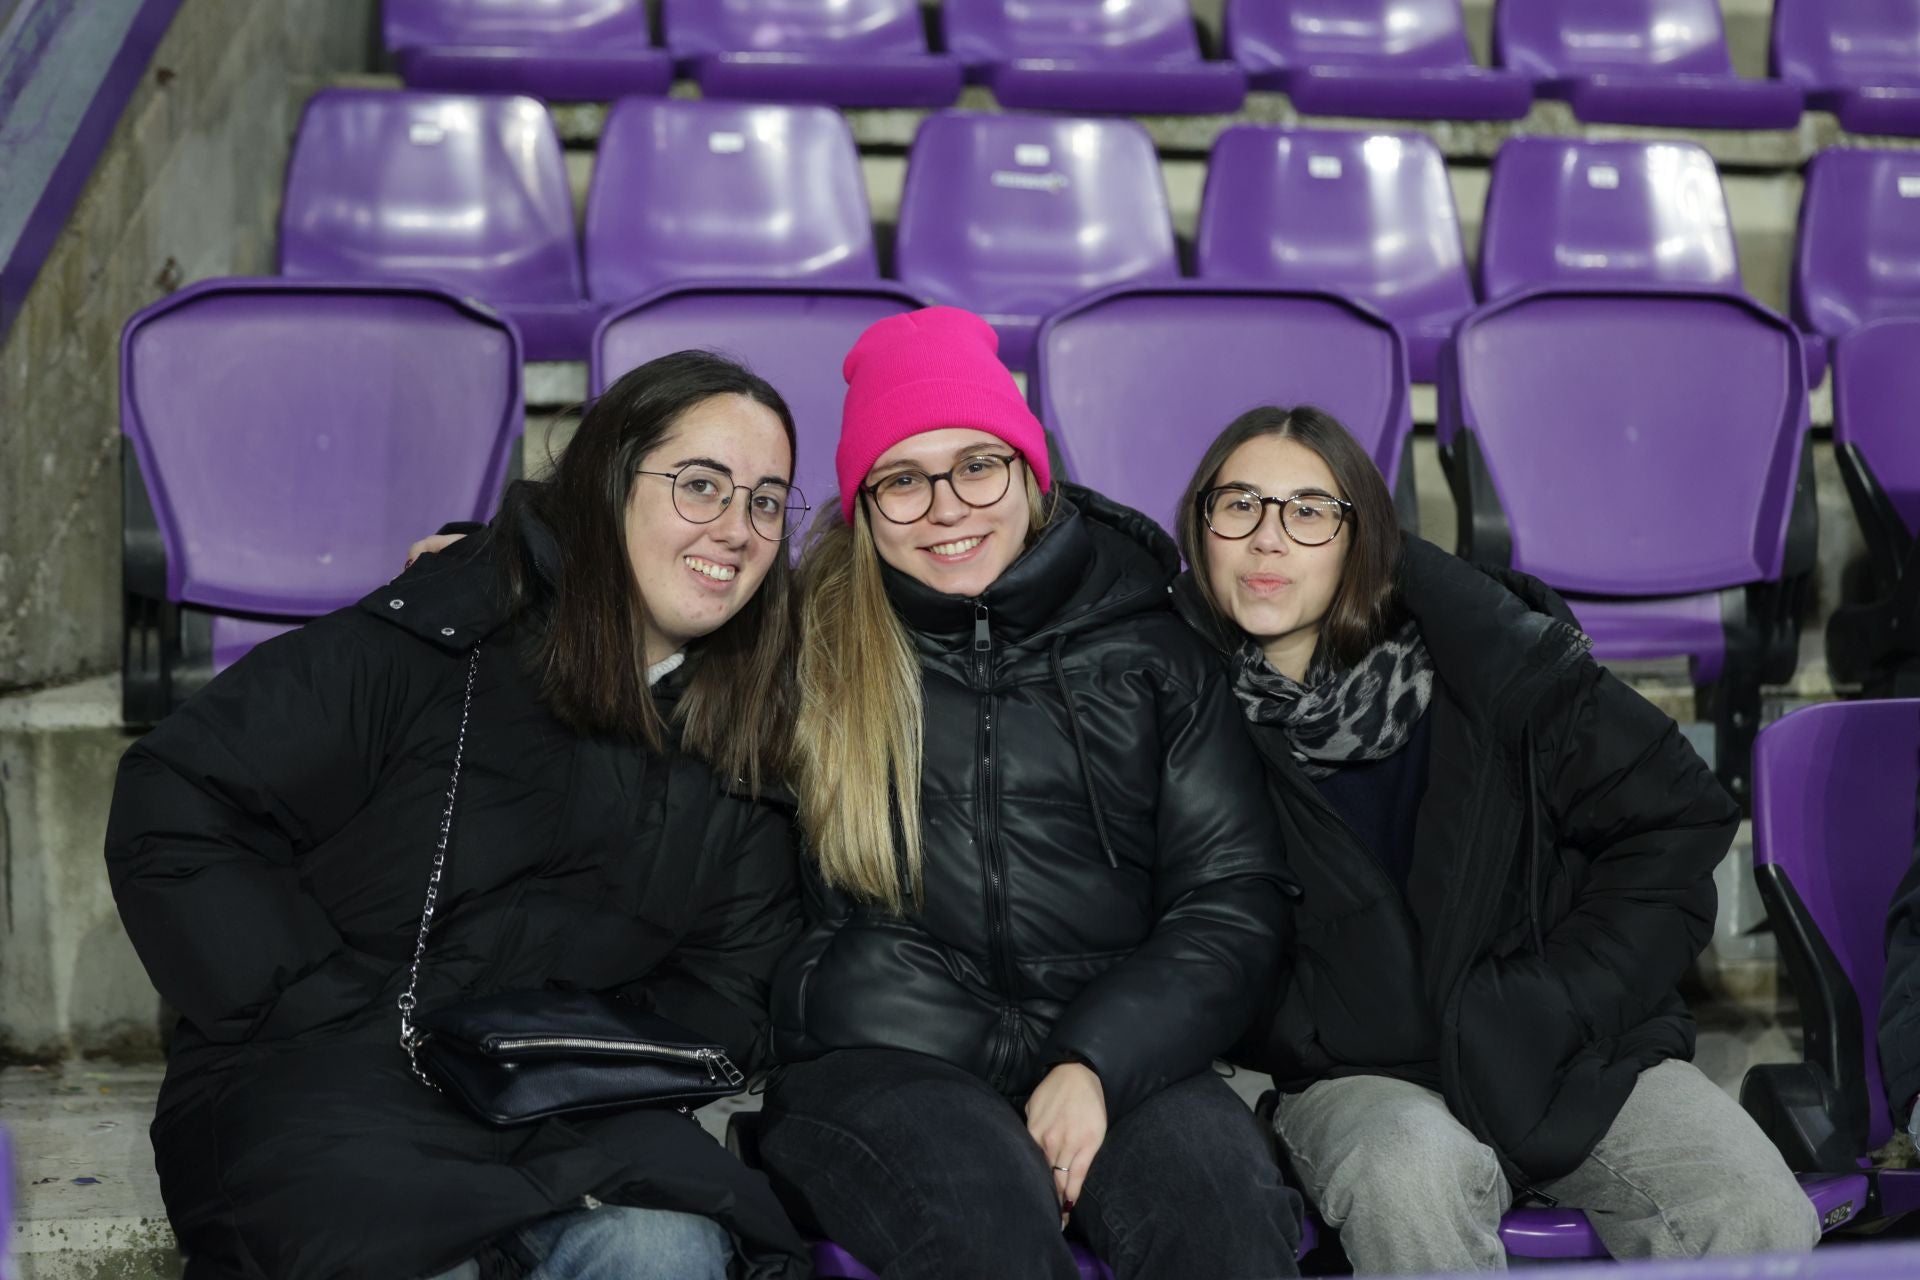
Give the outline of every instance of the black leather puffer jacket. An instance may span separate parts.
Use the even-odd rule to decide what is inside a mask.
[[[1052,1064],[1082,1059],[1102,1076],[1110,1118],[1207,1065],[1237,1038],[1281,969],[1289,887],[1260,763],[1217,659],[1169,607],[1178,553],[1153,522],[1086,490],[1064,485],[1066,508],[980,599],[942,595],[890,571],[887,588],[921,655],[927,728],[922,787],[926,883],[921,908],[893,918],[807,879],[811,928],[775,975],[775,1053],[793,1061],[848,1047],[890,1047],[927,1053],[968,1069],[1010,1097],[1027,1093]]]

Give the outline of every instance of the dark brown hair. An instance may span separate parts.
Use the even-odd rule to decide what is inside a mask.
[[[1222,482],[1221,470],[1232,453],[1247,441],[1264,437],[1290,439],[1311,450],[1326,463],[1341,494],[1352,506],[1341,531],[1349,539],[1340,580],[1321,630],[1321,639],[1337,666],[1352,666],[1385,637],[1400,609],[1394,583],[1401,549],[1397,511],[1379,469],[1346,428],[1329,414],[1307,405],[1290,409],[1267,406],[1247,411],[1228,425],[1210,445],[1187,487],[1179,510],[1176,534],[1181,551],[1193,571],[1195,585],[1215,619],[1231,630],[1236,625],[1214,594],[1204,557],[1209,533],[1200,507],[1205,493]]]
[[[546,479],[515,484],[504,502],[494,533],[506,548],[529,548],[550,534],[552,563],[544,573],[529,552],[501,557],[509,610],[532,623],[527,662],[550,710],[576,731],[628,735],[660,750],[667,739],[666,724],[646,679],[645,613],[626,550],[625,512],[638,469],[690,409],[718,395],[740,395],[774,412],[792,449],[796,435],[789,407],[772,386],[733,360],[705,351],[683,351],[654,360],[624,375],[588,407],[577,431]],[[726,624],[687,646],[688,684],[675,709],[681,748],[729,777],[759,787],[763,778],[785,778],[791,744],[795,627],[793,577],[786,545],[781,545],[759,590]]]

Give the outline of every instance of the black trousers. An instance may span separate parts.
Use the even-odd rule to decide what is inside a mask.
[[[927,1055],[861,1048],[782,1068],[768,1091],[759,1156],[797,1223],[840,1244],[886,1280],[1074,1279],[1077,1275],[1060,1223],[1052,1173],[1017,1107],[970,1073]],[[1286,1185],[1254,1116],[1223,1081],[1209,1073],[1171,1085],[1113,1122],[1088,1174],[1070,1226],[1122,1280],[1258,1280],[1294,1276],[1302,1200]]]

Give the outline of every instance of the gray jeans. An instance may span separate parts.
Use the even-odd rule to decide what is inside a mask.
[[[1513,1197],[1493,1152],[1454,1118],[1439,1093],[1380,1075],[1321,1080],[1299,1094],[1281,1094],[1275,1125],[1309,1199],[1336,1229],[1357,1275],[1414,1274],[1504,1269],[1507,1261],[1496,1230]],[[1568,1207],[1585,1210],[1604,1245],[1618,1259],[1689,1258],[1709,1254],[1801,1252],[1812,1248],[1821,1235],[1818,1215],[1775,1149],[1735,1102],[1690,1063],[1669,1060],[1643,1072],[1621,1113],[1584,1164],[1540,1188]]]

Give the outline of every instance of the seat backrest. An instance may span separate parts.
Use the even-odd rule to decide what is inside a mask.
[[[494,509],[523,420],[519,341],[507,323],[444,292],[424,287],[349,286],[268,279],[212,281],[183,290],[135,315],[124,329],[121,350],[121,426],[135,452],[167,553],[167,595],[172,600],[218,609],[307,617],[345,606],[395,574],[395,550],[419,536],[423,520],[487,519]]]
[[[531,97],[473,96],[411,91],[326,89],[308,101],[289,162],[280,221],[280,268],[288,276],[335,280],[419,280],[496,302],[549,302],[580,298],[581,276],[570,190],[558,139],[546,109]]]
[[[1258,281],[1292,289],[1328,289],[1401,310],[1466,308],[1473,300],[1457,212],[1443,157],[1428,135],[1284,129],[1239,124],[1222,132],[1211,155],[1197,233],[1197,274],[1206,279]]]
[[[1852,86],[1910,86],[1920,82],[1920,0],[1774,0],[1771,39],[1771,65],[1775,77],[1811,89],[1834,89]]]
[[[1242,412],[1266,405],[1320,407],[1348,426],[1394,487],[1411,425],[1405,347],[1391,325],[1330,294],[1283,293],[1243,287],[1178,284],[1121,288],[1090,298],[1050,318],[1040,332],[1033,399],[1059,447],[1071,478],[1145,513],[1172,531],[1182,490],[1215,435]]]
[[[906,56],[927,54],[926,34],[917,0],[663,0],[664,27],[667,45],[679,56],[698,56],[728,52],[831,53],[853,56]]]
[[[1915,857],[1915,789],[1920,786],[1920,700],[1823,704],[1796,710],[1760,732],[1755,749],[1754,846],[1755,865],[1784,871],[1860,1005],[1870,1148],[1886,1142],[1891,1130],[1874,1040],[1885,964],[1884,929],[1894,890]]]
[[[944,112],[931,115],[921,124],[910,154],[898,224],[897,273],[903,284],[935,301],[965,307],[986,314],[1044,314],[1068,299],[1125,280],[1178,276],[1177,252],[1157,150],[1146,131],[1133,121]]]
[[[853,136],[842,114],[820,106],[761,105],[630,97],[615,103],[602,134],[586,215],[585,250],[588,296],[603,302],[621,302],[674,280],[723,277],[831,281],[873,279],[878,275],[866,189]]]
[[[612,50],[648,48],[652,41],[645,0],[382,0],[383,36],[388,50],[425,45],[490,46],[530,49]]]
[[[1648,283],[1738,291],[1741,287],[1739,264],[1726,199],[1717,168],[1706,150],[1690,142],[1592,142],[1574,139],[1514,138],[1501,147],[1493,166],[1483,226],[1479,265],[1483,296],[1493,300],[1534,286],[1567,283]]]
[[[1091,5],[1082,0],[943,0],[942,21],[948,49],[970,67],[1023,59],[1052,58],[1086,63],[1140,65],[1195,63],[1202,57],[1188,0],[1107,0]]]
[[[1914,409],[1920,398],[1920,315],[1875,321],[1843,336],[1834,350],[1834,443],[1857,448],[1910,534],[1920,535],[1920,432],[1914,431]]]
[[[802,286],[690,285],[664,288],[608,317],[600,329],[592,356],[592,389],[596,395],[626,371],[656,357],[687,348],[710,349],[740,360],[774,385],[788,403],[795,419],[797,444],[795,482],[816,515],[827,507],[839,490],[833,463],[846,387],[840,370],[848,350],[869,325],[883,318],[918,308],[919,301],[890,283],[810,289]]]
[[[1473,64],[1459,0],[1227,0],[1223,21],[1226,44],[1236,62],[1254,71],[1308,66],[1388,63],[1404,67],[1453,67]]]
[[[1920,313],[1920,152],[1834,148],[1819,153],[1808,166],[1799,223],[1793,281],[1793,307],[1796,320],[1804,327],[1833,338],[1874,319]]]
[[[1499,0],[1495,13],[1494,40],[1496,62],[1540,80],[1628,70],[1731,76],[1733,70],[1719,0],[1511,0]]]
[[[1486,305],[1462,322],[1442,378],[1442,444],[1454,446],[1459,427],[1472,430],[1512,535],[1512,566],[1540,577],[1559,590],[1605,596],[1680,595],[1778,579],[1784,560],[1786,525],[1808,419],[1804,366],[1797,334],[1781,319],[1739,296],[1622,290],[1539,291]]]

